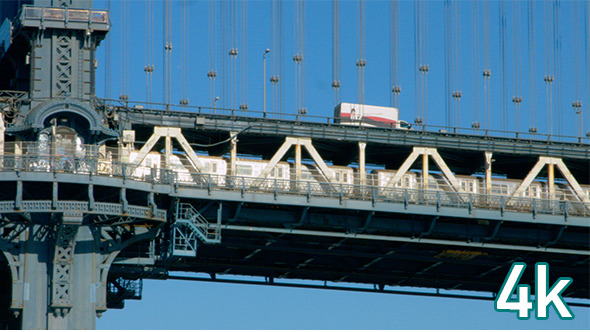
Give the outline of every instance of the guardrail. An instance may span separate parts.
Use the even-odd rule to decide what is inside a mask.
[[[30,20],[41,20],[58,21],[69,22],[67,21],[76,22],[100,23],[105,24],[109,23],[109,16],[107,11],[63,8],[55,7],[36,7],[24,5],[21,14],[21,19]]]
[[[313,123],[336,124],[336,117],[320,116],[308,114],[265,112],[259,110],[210,107],[159,103],[151,102],[108,99],[97,99],[97,102],[107,107],[121,107],[131,111],[146,113],[155,112],[159,114],[168,114],[165,112],[172,112],[180,114],[184,113],[192,115],[198,114],[217,115],[235,117],[258,118]],[[571,136],[547,134],[535,132],[523,132],[495,130],[487,128],[473,128],[440,126],[428,124],[421,124],[411,123],[414,130],[426,132],[437,132],[445,134],[452,134],[469,135],[489,137],[513,138],[517,139],[543,141],[553,141],[590,144],[590,131],[585,137],[581,136]],[[391,129],[395,129],[392,125]]]
[[[326,183],[314,181],[302,181],[271,179],[265,179],[259,186],[254,186],[254,177],[203,174],[199,173],[178,172],[168,169],[156,169],[95,157],[72,157],[49,155],[8,155],[0,156],[0,172],[18,171],[60,173],[87,174],[115,177],[157,184],[165,184],[178,187],[204,189],[209,191],[216,190],[271,194],[275,196],[284,195],[304,196],[310,199],[314,197],[331,198],[341,200],[362,200],[376,202],[387,202],[417,205],[436,206],[437,208],[450,207],[469,209],[480,209],[522,212],[537,214],[565,216],[590,216],[590,204],[578,201],[551,200],[547,199],[466,193],[459,193],[452,191],[382,187],[371,185],[353,185]]]

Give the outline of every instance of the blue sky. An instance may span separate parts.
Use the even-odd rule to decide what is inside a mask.
[[[494,130],[525,131],[536,125],[538,132],[576,136],[582,122],[584,136],[590,129],[590,82],[588,64],[588,4],[584,1],[533,1],[533,34],[529,43],[528,1],[453,2],[449,8],[453,13],[450,35],[460,46],[450,53],[451,66],[445,67],[445,2],[428,1],[422,11],[420,30],[424,39],[420,44],[415,39],[415,2],[398,1],[395,83],[403,88],[398,100],[400,118],[411,122],[420,115],[427,118],[427,124],[441,126],[453,124],[469,128],[475,120]],[[98,329],[215,329],[219,328],[366,329],[506,328],[515,329],[590,329],[590,309],[573,307],[576,319],[560,322],[552,311],[550,321],[518,321],[515,314],[494,312],[492,301],[457,300],[433,298],[174,281],[145,281],[143,301],[128,301],[125,310],[108,310],[98,322]],[[272,47],[271,1],[248,1],[246,40],[240,39],[243,33],[230,34],[232,22],[239,26],[243,1],[215,1],[217,36],[209,31],[210,1],[173,0],[171,4],[171,103],[189,98],[191,106],[212,106],[212,97],[220,97],[216,107],[235,108],[246,102],[251,110],[263,110],[263,52]],[[152,102],[164,102],[164,47],[163,0],[152,1],[154,19],[150,29],[146,22],[147,2],[94,1],[94,8],[111,8],[112,30],[98,50],[97,96],[114,98],[127,93],[132,101],[147,101],[145,65],[154,64]],[[307,1],[305,6],[304,101],[297,100],[296,67],[291,58],[297,53],[294,16],[295,1],[284,1],[283,8],[282,58],[277,47],[267,55],[267,107],[269,112],[296,113],[298,104],[306,107],[309,115],[332,116],[334,105],[332,86],[332,1]],[[392,106],[390,1],[366,1],[365,104]],[[358,1],[341,1],[341,102],[359,102],[356,61],[359,57]],[[283,109],[278,108],[278,89],[268,82],[270,76],[279,72],[278,63],[282,59]],[[491,69],[489,92],[489,123],[485,116],[484,69]],[[428,65],[427,88],[420,89],[418,65]],[[211,68],[217,71],[215,94],[211,95],[207,73]],[[574,100],[582,101],[583,119],[577,118],[571,105]],[[518,124],[512,100],[514,96],[522,96]],[[460,103],[448,102],[451,91],[462,91]],[[222,6],[227,12],[235,4],[237,14],[234,21],[231,15],[219,16]],[[551,74],[555,80],[549,93],[543,78]],[[228,50],[235,47],[239,52],[234,65],[229,57]],[[505,28],[502,44],[500,20],[503,4]],[[122,19],[122,10],[127,6],[127,24]],[[221,22],[225,23],[225,38],[221,34]],[[419,89],[423,98],[419,104],[416,94]],[[416,54],[420,54],[422,62],[416,61]],[[208,45],[214,45],[212,53],[208,51]],[[152,39],[145,34],[152,29]],[[183,10],[187,21],[183,26]],[[106,57],[107,43],[111,51]],[[147,63],[151,52],[153,62]]]

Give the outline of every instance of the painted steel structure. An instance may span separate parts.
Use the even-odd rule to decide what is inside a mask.
[[[141,299],[141,278],[168,278],[171,271],[204,272],[213,280],[226,275],[263,276],[270,285],[280,278],[370,284],[383,291],[392,286],[408,286],[496,293],[513,261],[550,262],[553,275],[574,277],[565,297],[589,299],[590,198],[585,190],[590,182],[590,147],[588,143],[450,133],[341,126],[327,118],[320,122],[287,121],[223,110],[195,108],[195,112],[170,111],[171,107],[132,107],[128,104],[98,99],[94,96],[94,51],[109,29],[108,12],[92,9],[91,1],[63,0],[1,2],[2,31],[9,31],[0,48],[0,188],[0,323],[0,327],[35,329],[95,329],[95,317],[109,308],[122,308],[124,299]],[[519,184],[511,191],[494,193],[494,183],[505,181],[496,175],[502,174]],[[397,185],[409,171],[421,178],[418,186]],[[482,185],[477,192],[463,186],[460,180],[470,176]],[[542,182],[546,197],[526,196],[532,187]],[[391,173],[387,181],[376,182],[370,168]],[[257,173],[242,174],[243,168],[256,165]],[[535,276],[525,274],[521,282],[530,284]],[[446,183],[446,189],[432,188],[435,183]],[[556,179],[555,167],[563,174],[563,181]],[[213,161],[226,163],[215,170]]]

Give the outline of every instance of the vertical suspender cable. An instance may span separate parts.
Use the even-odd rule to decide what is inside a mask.
[[[535,61],[536,59],[534,49],[534,0],[528,0],[528,44],[529,66],[530,67],[529,72],[530,77],[529,82],[531,89],[530,97],[531,103],[529,114],[530,118],[530,122],[529,133],[537,133],[536,114],[536,100],[535,93],[536,95],[535,86]]]
[[[451,49],[450,31],[451,21],[451,15],[450,0],[445,0],[444,4],[445,10],[445,18],[444,22],[445,28],[445,37],[444,35],[445,43],[445,126],[450,128],[450,123],[451,105],[450,100],[451,92],[450,79],[451,59],[450,55]]]
[[[364,69],[366,65],[365,52],[365,7],[364,0],[359,0],[359,39],[358,55],[358,59],[356,63],[358,70],[358,96],[359,104],[364,105],[365,103],[364,77]]]
[[[235,108],[236,83],[236,64],[238,52],[236,45],[236,32],[237,28],[236,21],[236,0],[229,0],[229,40],[230,46],[229,53],[229,78],[228,76],[229,84],[229,108]]]
[[[304,64],[305,42],[305,4],[304,0],[297,0],[295,3],[296,8],[295,31],[295,47],[296,53],[293,57],[293,61],[296,63],[296,104],[298,115],[304,115],[308,112],[305,106],[305,69]]]
[[[422,1],[417,1],[415,4],[415,59],[417,68],[416,89],[416,102],[418,113],[415,123],[425,125],[427,121],[427,83],[427,75],[429,68],[427,61],[428,46],[427,33],[428,28],[427,5]]]
[[[515,95],[512,100],[514,104],[515,120],[515,132],[519,132],[520,130],[519,122],[520,118],[520,105],[522,101],[522,98],[519,94],[519,46],[520,42],[519,35],[519,26],[520,6],[518,2],[514,2],[514,9],[512,17],[513,19],[513,45],[514,59],[513,80],[515,87]]]
[[[127,101],[129,97],[128,94],[128,87],[127,78],[128,74],[129,40],[128,36],[129,32],[129,25],[128,4],[128,0],[122,0],[121,3],[122,26],[121,33],[121,39],[120,41],[121,45],[120,49],[121,59],[120,63],[121,69],[121,89],[120,100]]]
[[[478,36],[479,24],[480,21],[478,15],[479,14],[478,7],[478,1],[473,1],[471,9],[471,49],[472,65],[471,82],[470,84],[472,89],[475,89],[475,91],[471,93],[472,99],[471,97],[473,110],[472,115],[472,128],[477,129],[479,128],[479,124],[478,120],[479,114],[479,108],[478,106],[480,101],[477,86],[477,82],[475,74],[479,68],[480,58],[477,45],[478,41],[477,36]]]
[[[578,123],[576,130],[576,134],[581,140],[583,136],[583,120],[584,122],[582,107],[582,100],[580,99],[581,75],[580,76],[581,64],[580,59],[582,55],[582,43],[580,34],[581,30],[580,28],[581,18],[576,17],[579,15],[583,15],[583,9],[579,7],[579,1],[571,4],[572,40],[572,67],[574,82],[572,107],[574,108],[576,122]]]
[[[428,59],[429,44],[428,35],[428,25],[429,21],[428,14],[428,7],[426,1],[423,6],[423,13],[422,18],[423,16],[422,22],[424,22],[422,27],[424,31],[422,41],[423,46],[420,47],[423,49],[424,55],[423,57],[424,61],[423,65],[424,83],[425,87],[424,88],[424,110],[423,114],[424,118],[424,123],[428,123],[428,82],[427,75],[429,70]]]
[[[505,9],[505,2],[506,1],[502,0],[500,6],[500,11],[499,15],[500,23],[500,46],[501,50],[502,90],[502,131],[507,131],[507,116],[506,93],[507,86],[506,63],[506,49],[505,51],[506,43],[506,39],[505,32],[506,28]]]
[[[490,15],[489,2],[484,2],[482,10],[483,20],[483,54],[484,68],[482,73],[484,82],[484,128],[489,131],[490,127],[491,121],[490,110],[490,84],[491,72],[490,49],[490,30],[489,26],[490,20]]]
[[[219,14],[219,19],[221,40],[218,58],[222,59],[221,68],[221,86],[222,90],[221,97],[221,105],[224,109],[226,105],[227,76],[226,73],[226,66],[227,68],[226,59],[226,30],[227,32],[226,25],[227,9],[226,5],[227,1],[220,1],[219,3],[221,4]]]
[[[216,53],[218,49],[218,38],[219,40],[218,31],[217,8],[217,0],[209,0],[208,7],[208,69],[207,76],[209,80],[209,101],[211,107],[215,106],[216,98],[215,92],[217,72],[217,58]]]
[[[590,26],[590,3],[585,1],[584,16],[585,27],[584,31],[585,55],[584,59],[585,69],[586,76],[584,81],[587,86],[586,96],[588,97],[586,104],[586,113],[589,120],[586,123],[590,123],[590,63]],[[582,121],[580,122],[584,123],[584,117],[581,115]],[[586,135],[589,137],[590,130]],[[583,127],[581,127],[582,131],[583,133]]]
[[[282,36],[283,32],[282,27],[282,0],[272,0],[271,10],[272,14],[271,31],[272,29],[272,71],[270,79],[272,86],[272,108],[273,112],[279,113],[280,117],[282,117],[282,85],[280,80],[282,75]]]
[[[153,0],[147,0],[145,3],[146,7],[145,24],[146,35],[145,52],[145,59],[146,65],[144,66],[144,70],[146,74],[146,99],[148,103],[151,103],[151,85],[152,61],[152,41],[153,37],[152,26],[153,19],[152,18],[152,8]]]
[[[182,98],[179,103],[183,106],[187,106],[189,103],[188,92],[188,88],[190,85],[188,72],[189,74],[189,47],[188,34],[189,30],[188,25],[188,10],[189,12],[188,0],[182,0],[181,21],[182,48],[181,59],[181,90]]]
[[[242,55],[240,59],[242,64],[241,69],[241,78],[240,82],[241,88],[241,100],[240,109],[248,109],[248,88],[247,79],[248,75],[247,58],[247,26],[248,28],[247,20],[248,16],[247,11],[247,1],[241,1],[241,31],[240,46],[242,50]]]
[[[171,72],[171,64],[170,66],[171,58],[171,54],[172,48],[170,26],[170,0],[165,0],[164,5],[164,39],[165,45],[164,49],[165,53],[164,64],[165,71],[164,78],[164,98],[166,106],[166,109],[168,109],[170,102],[170,88],[171,78],[170,80]]]
[[[460,89],[461,85],[461,49],[460,45],[461,43],[460,26],[461,28],[460,19],[460,2],[455,0],[454,5],[454,14],[453,21],[454,27],[453,38],[454,44],[453,48],[454,58],[454,65],[451,70],[455,73],[455,80],[454,85],[456,89],[453,93],[453,97],[455,100],[456,105],[454,123],[454,128],[460,128],[460,102],[462,95],[462,93]]]
[[[563,123],[562,86],[563,78],[561,72],[561,38],[559,30],[559,16],[560,0],[554,0],[553,5],[554,10],[553,13],[553,38],[554,66],[554,73],[557,80],[555,82],[556,95],[557,123],[557,135],[563,135]]]
[[[284,31],[283,0],[279,0],[278,5],[278,20],[279,24],[278,43],[278,54],[277,56],[279,60],[278,63],[278,77],[284,77],[284,65],[283,61],[284,57],[284,47],[283,43]],[[284,84],[279,81],[278,83],[279,87],[278,101],[279,105],[278,109],[280,114],[284,114]]]
[[[545,56],[546,60],[545,69],[546,75],[545,73],[544,81],[546,82],[547,110],[547,135],[553,135],[553,114],[552,91],[552,83],[555,77],[550,73],[553,68],[552,62],[551,41],[551,28],[549,22],[553,22],[550,19],[551,4],[547,1],[545,4],[545,23]]]
[[[419,107],[420,92],[419,87],[419,73],[418,64],[420,63],[419,59],[418,42],[419,38],[418,19],[419,17],[418,12],[418,8],[419,2],[415,0],[414,5],[414,64],[415,72],[414,70],[415,94],[415,105],[414,109],[416,120],[414,121],[418,124],[422,124],[422,120],[421,113]]]
[[[332,44],[332,83],[334,102],[334,106],[340,103],[340,88],[341,84],[340,79],[340,5],[339,0],[332,0]]]
[[[391,0],[390,5],[391,3],[391,76],[392,98],[393,98],[392,105],[397,108],[398,106],[398,102],[397,98],[401,91],[401,86],[398,84],[396,76],[398,68],[397,63],[397,53],[398,31],[397,25],[398,17],[398,0]]]
[[[274,112],[279,113],[279,116],[282,117],[283,109],[283,85],[280,80],[283,76],[283,45],[282,41],[283,37],[283,0],[272,0],[272,30],[273,34],[272,43],[272,71],[270,79],[272,86],[272,108]]]

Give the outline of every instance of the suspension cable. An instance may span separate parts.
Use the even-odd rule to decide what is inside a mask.
[[[535,71],[535,65],[534,38],[534,0],[529,0],[528,3],[528,46],[529,63],[530,71],[529,75],[530,75],[529,83],[531,86],[530,101],[531,99],[529,115],[530,119],[529,133],[537,133],[536,114],[536,110]]]
[[[514,55],[513,60],[514,62],[513,79],[515,87],[515,95],[512,100],[514,104],[515,120],[515,132],[519,132],[520,128],[519,124],[520,116],[520,105],[522,101],[522,98],[519,93],[519,75],[520,77],[519,68],[519,43],[520,45],[519,30],[520,8],[519,2],[513,2],[514,8],[512,15],[513,29],[513,49]]]
[[[358,14],[359,24],[359,36],[358,59],[356,65],[358,69],[358,99],[359,104],[364,105],[365,103],[365,94],[364,85],[365,81],[364,74],[364,70],[366,65],[365,52],[365,5],[364,0],[359,0],[359,10]]]
[[[332,71],[332,85],[333,91],[334,105],[340,104],[340,88],[341,84],[340,79],[340,5],[339,0],[333,0],[332,3]]]

